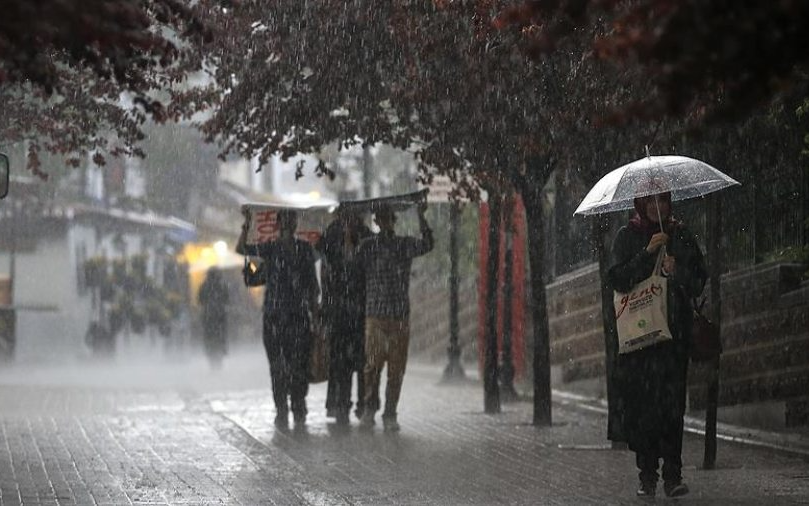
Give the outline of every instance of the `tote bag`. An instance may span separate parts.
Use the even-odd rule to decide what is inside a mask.
[[[702,312],[702,308],[704,304],[704,300],[698,304],[696,299],[692,299],[692,303],[694,310],[694,317],[692,329],[691,358],[693,362],[708,362],[714,360],[721,355],[723,350],[721,340],[719,326],[706,317]]]
[[[322,325],[318,324],[313,326],[311,334],[312,343],[308,375],[308,379],[309,383],[319,383],[328,380],[328,366],[329,360],[328,345],[326,335]]]
[[[661,275],[662,258],[665,253],[662,247],[651,276],[634,286],[626,293],[614,292],[614,304],[618,336],[619,354],[630,353],[673,338],[668,326],[667,289],[667,278]]]

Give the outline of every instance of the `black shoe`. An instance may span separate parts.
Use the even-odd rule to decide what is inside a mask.
[[[293,413],[293,416],[294,422],[296,426],[300,426],[305,425],[306,421],[306,413],[304,412],[295,412],[297,413]]]
[[[647,482],[641,482],[636,494],[639,497],[648,497],[653,498],[656,494],[657,483]]]
[[[360,421],[360,427],[359,425],[360,430],[365,431],[372,431],[375,424],[374,413],[370,412],[365,412],[362,417]]]
[[[281,430],[285,430],[289,428],[288,413],[280,413],[275,416],[274,423],[275,427]]]
[[[350,420],[349,413],[346,411],[342,411],[337,413],[335,417],[336,419],[336,424],[342,426],[348,426],[350,422]]]
[[[664,483],[664,491],[667,497],[680,497],[689,494],[689,489],[686,484],[681,481],[677,481],[675,482],[668,482]]]
[[[383,427],[385,432],[400,432],[401,428],[397,420],[396,416],[390,416],[386,417],[383,417]]]

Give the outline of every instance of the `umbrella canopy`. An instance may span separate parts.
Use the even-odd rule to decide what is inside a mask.
[[[635,198],[667,192],[671,192],[672,200],[683,200],[702,196],[740,183],[705,162],[683,156],[665,155],[663,156],[648,156],[613,170],[596,183],[576,209],[574,214],[589,215],[632,209]]]

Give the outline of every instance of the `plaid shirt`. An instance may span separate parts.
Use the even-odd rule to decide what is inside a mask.
[[[412,259],[428,252],[433,248],[433,239],[431,229],[424,227],[421,238],[395,236],[391,233],[380,233],[363,241],[360,248],[359,255],[365,269],[366,281],[366,317],[404,319],[409,316],[409,281]]]

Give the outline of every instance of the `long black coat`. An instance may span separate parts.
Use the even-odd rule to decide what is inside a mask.
[[[334,221],[327,227],[316,248],[325,258],[323,286],[323,304],[326,317],[331,320],[339,318],[354,318],[363,319],[365,306],[365,278],[364,267],[357,256],[347,256],[345,251],[344,244],[345,225],[339,221]],[[365,225],[359,225],[356,230],[356,237],[352,240],[356,246],[364,239],[372,235],[371,231]]]
[[[225,351],[226,345],[227,316],[226,307],[229,302],[229,292],[224,279],[218,271],[210,271],[200,288],[198,295],[198,300],[201,306],[202,314],[202,322],[205,348],[209,351]]]
[[[669,327],[674,340],[619,356],[616,371],[616,382],[623,409],[622,426],[630,448],[637,452],[659,453],[659,445],[662,438],[682,430],[682,422],[685,409],[687,370],[693,318],[691,298],[701,295],[707,276],[703,256],[692,234],[680,223],[669,232],[668,253],[676,258],[675,272],[669,278],[667,299]],[[622,293],[628,292],[633,286],[651,275],[658,255],[645,252],[651,237],[627,225],[619,230],[613,243],[609,281],[613,289]]]

